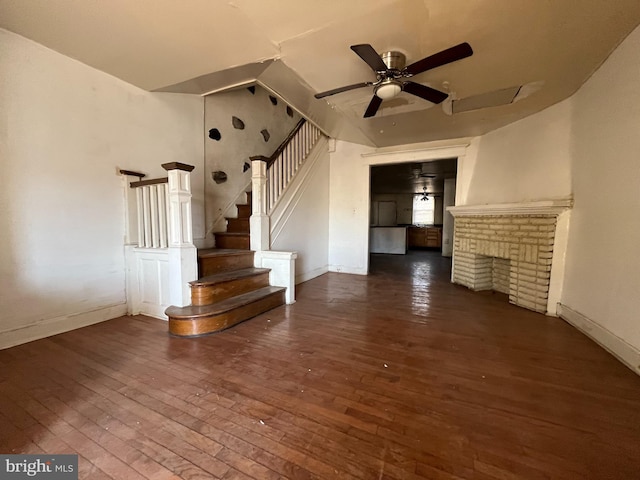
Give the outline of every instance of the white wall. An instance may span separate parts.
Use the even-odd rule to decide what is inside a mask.
[[[257,84],[253,94],[245,87],[231,91],[218,93],[205,97],[205,123],[204,127],[205,163],[206,225],[209,232],[226,231],[226,216],[234,217],[237,215],[236,202],[245,203],[246,199],[243,192],[250,190],[251,170],[243,171],[244,162],[250,163],[249,157],[259,155],[270,156],[293,129],[301,117],[296,111],[292,111],[292,115],[287,115],[287,104],[278,97],[276,106],[269,100],[270,93]],[[227,182],[216,184],[212,178],[213,171],[224,171],[227,175]],[[209,129],[217,128],[222,136],[219,141],[209,138]],[[235,129],[232,123],[233,115],[244,122],[244,129]],[[261,132],[264,128],[270,133],[269,140],[265,141]]]
[[[572,165],[575,202],[570,226],[563,299],[562,303],[581,314],[640,351],[640,241],[640,67],[640,28],[636,28],[572,99],[573,111],[572,120],[573,124],[572,145],[574,155]]]
[[[295,267],[295,282],[300,283],[311,279],[328,271],[329,219],[329,155],[326,138],[321,138],[312,152],[297,173],[281,200],[288,204],[278,225],[272,225],[271,244],[272,250],[298,252]],[[273,215],[271,221],[277,221]]]
[[[447,207],[455,205],[456,186],[456,179],[444,179],[443,206],[443,219],[442,242],[442,256],[451,257],[453,253],[453,240],[454,220],[452,214],[445,210]]]
[[[373,150],[368,147],[343,141],[335,141],[335,151],[330,154],[330,177],[329,216],[329,270],[337,272],[364,274],[368,273],[369,211],[369,195],[370,187],[369,182],[370,174],[368,161],[360,155]]]
[[[359,274],[367,274],[368,270],[370,187],[370,166],[396,163],[417,162],[460,157],[464,157],[468,143],[467,139],[449,141],[442,141],[402,147],[396,150],[384,149],[377,151],[368,147],[342,141],[335,141],[335,150],[330,155],[329,246],[329,271]]]
[[[0,348],[126,313],[124,244],[124,180],[116,174],[116,167],[138,170],[153,176],[167,176],[159,164],[178,161],[195,165],[194,186],[202,182],[203,163],[202,124],[203,101],[199,97],[148,93],[10,32],[0,30],[0,154],[3,184],[0,190],[0,281]],[[194,188],[194,226],[204,233],[202,189]]]
[[[571,174],[570,169],[571,149],[571,102],[566,100],[543,111],[480,137],[476,139],[468,150],[465,161],[458,164],[458,178],[456,200],[456,205],[472,205],[522,202],[567,197],[571,192]]]

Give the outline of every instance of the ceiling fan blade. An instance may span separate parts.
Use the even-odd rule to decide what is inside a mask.
[[[388,68],[381,58],[372,46],[368,44],[360,44],[356,45],[352,45],[350,48],[376,72],[383,71],[387,71]]]
[[[471,46],[465,42],[435,54],[413,63],[405,68],[404,72],[413,75],[415,75],[434,68],[471,56],[473,53]]]
[[[366,110],[365,115],[364,113],[364,118],[366,118],[374,116],[377,112],[382,102],[381,98],[375,95],[374,95],[369,105]]]
[[[373,82],[361,82],[363,83],[354,84],[346,86],[341,87],[327,91],[316,94],[313,96],[317,99],[319,99],[336,94],[355,89],[369,86],[373,85]]]
[[[448,94],[424,85],[419,84],[411,81],[403,82],[403,91],[417,96],[433,103],[438,104],[445,100],[448,96]]]

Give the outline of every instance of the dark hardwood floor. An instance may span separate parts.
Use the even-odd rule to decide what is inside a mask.
[[[475,293],[449,283],[449,262],[433,252],[412,252],[407,256],[372,256],[371,276],[328,274],[298,286],[297,304],[278,308],[221,333],[194,339],[169,338],[166,322],[144,317],[124,317],[0,352],[0,453],[79,453],[81,478],[88,479],[371,479],[640,479],[640,378],[567,323],[509,305],[503,296]]]

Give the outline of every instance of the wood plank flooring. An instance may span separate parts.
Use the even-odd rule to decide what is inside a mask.
[[[295,305],[280,307],[223,332],[197,339],[169,338],[166,322],[144,317],[124,317],[0,352],[0,453],[79,453],[80,478],[89,479],[437,479],[509,480],[514,479],[640,479],[640,378],[566,323],[509,305],[503,296],[474,293],[448,282],[449,262],[433,252],[413,252],[407,256],[373,255],[370,276],[328,274],[299,286]]]

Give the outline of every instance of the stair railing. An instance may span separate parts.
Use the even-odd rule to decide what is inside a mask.
[[[190,303],[189,281],[197,279],[197,268],[196,249],[193,244],[190,173],[195,167],[177,162],[172,162],[161,165],[167,172],[167,177],[131,182],[130,187],[135,190],[137,205],[137,223],[138,231],[137,246],[131,245],[127,249],[128,263],[128,299],[130,314],[142,313],[165,318],[164,309],[171,305],[185,306]]]
[[[138,238],[138,247],[145,248],[168,248],[168,177],[154,179],[131,182],[130,186],[135,190],[137,202]]]
[[[303,118],[297,124],[291,132],[270,157],[260,156],[250,157],[252,164],[252,214],[250,222],[251,240],[251,249],[257,251],[270,249],[269,233],[269,216],[299,168],[311,151],[322,134],[317,127]]]

